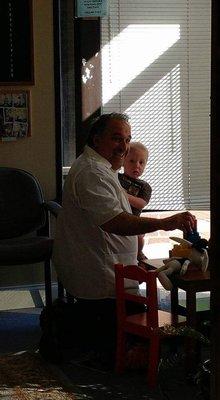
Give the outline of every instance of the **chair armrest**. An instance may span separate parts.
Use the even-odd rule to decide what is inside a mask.
[[[50,201],[46,203],[44,203],[44,206],[48,212],[49,211],[54,217],[57,217],[59,213],[62,208],[62,206],[56,202],[54,201]]]

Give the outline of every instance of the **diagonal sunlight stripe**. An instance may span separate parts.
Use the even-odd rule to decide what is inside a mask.
[[[142,176],[143,179],[149,182],[153,189],[152,196],[147,208],[151,209],[151,204],[156,205],[159,209],[164,203],[164,208],[172,207],[180,210],[184,201],[187,196],[188,184],[184,184],[183,179],[183,175],[188,177],[187,143],[183,144],[182,125],[184,117],[181,113],[180,86],[180,66],[178,63],[173,69],[128,107],[124,110],[131,117],[132,133],[132,140],[140,141],[148,147],[149,151],[149,160],[146,168]],[[187,173],[184,173],[187,168]]]
[[[151,64],[170,47],[180,39],[180,25],[178,24],[167,25],[161,24],[137,24],[130,24],[107,44],[102,49],[102,71],[103,93],[103,106],[123,88]],[[111,56],[109,59],[109,53]]]

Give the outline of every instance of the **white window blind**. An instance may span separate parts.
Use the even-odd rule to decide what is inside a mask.
[[[209,209],[209,183],[210,160],[209,151],[210,123],[209,119],[210,107],[210,62],[211,32],[210,23],[211,5],[210,0],[109,0],[109,16],[102,19],[102,113],[114,112],[124,112],[129,115],[132,127],[132,139],[142,141],[149,149],[150,156],[146,170],[142,178],[150,183],[153,190],[151,200],[147,208],[152,209],[192,209],[196,210]]]

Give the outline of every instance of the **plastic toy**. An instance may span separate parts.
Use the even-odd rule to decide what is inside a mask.
[[[169,237],[173,240],[180,244],[178,245],[175,244],[171,252],[171,258],[163,260],[164,265],[158,269],[158,278],[161,283],[166,290],[171,290],[173,286],[172,281],[172,276],[174,273],[178,273],[183,276],[188,270],[197,270],[206,271],[208,267],[209,260],[208,253],[208,241],[205,239],[201,239],[199,235],[194,233],[194,242],[182,238],[174,237]]]

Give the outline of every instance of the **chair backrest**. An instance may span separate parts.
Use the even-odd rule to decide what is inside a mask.
[[[30,173],[20,169],[5,167],[0,167],[0,239],[6,239],[16,237],[33,232],[42,227],[46,221],[46,213],[43,206],[43,194],[38,180]]]
[[[157,287],[157,271],[147,271],[141,267],[135,265],[131,265],[115,264],[115,272],[116,292],[117,314],[118,321],[119,323],[124,321],[126,317],[126,308],[125,304],[126,300],[138,303],[146,304],[146,309],[148,321],[150,326],[154,328],[158,326],[158,310]],[[127,291],[125,287],[125,280],[128,279],[146,283],[146,288],[145,295],[139,294],[132,294]]]

